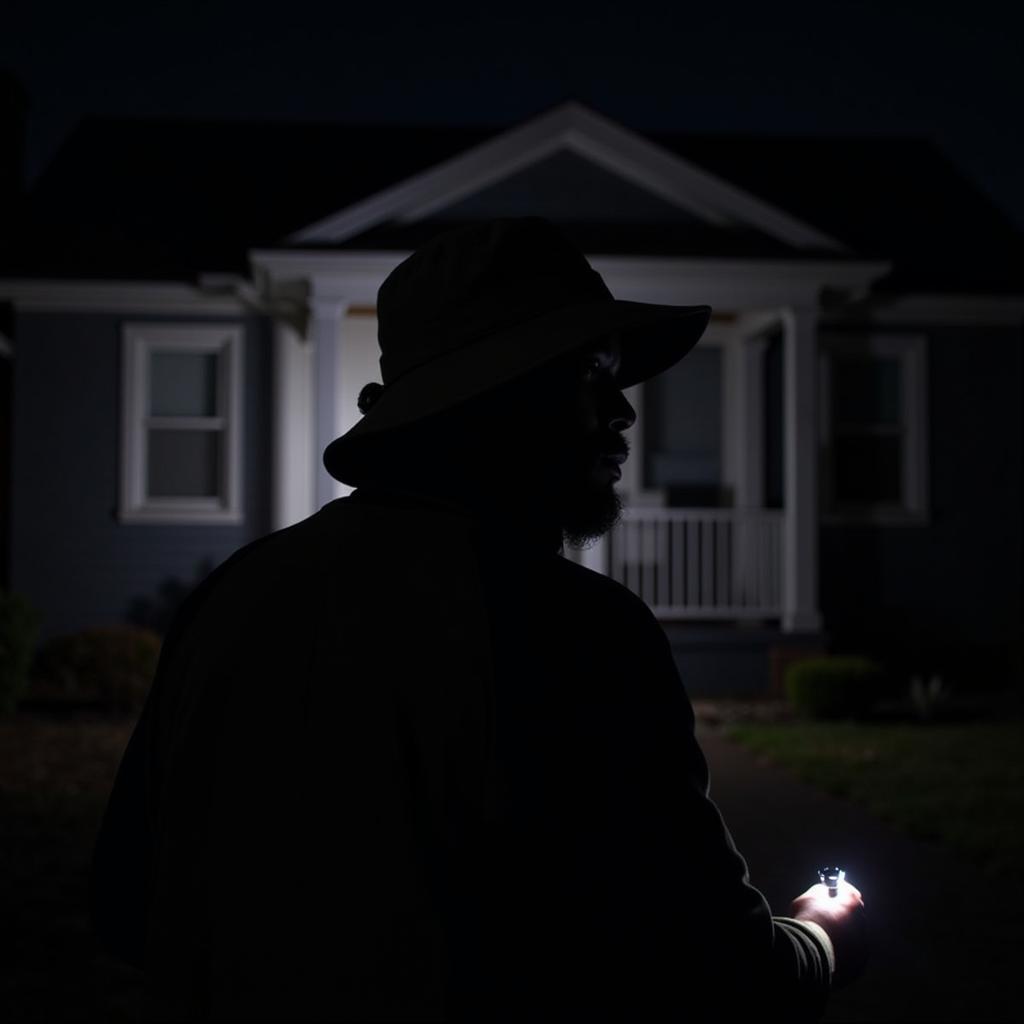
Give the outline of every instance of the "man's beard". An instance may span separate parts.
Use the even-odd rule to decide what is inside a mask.
[[[621,519],[624,504],[611,483],[600,484],[586,477],[575,481],[562,494],[560,504],[560,521],[565,544],[577,548],[583,548],[613,529]]]

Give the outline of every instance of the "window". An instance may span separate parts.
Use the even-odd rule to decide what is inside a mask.
[[[670,506],[717,506],[724,503],[722,485],[722,350],[703,341],[683,360],[644,384],[643,414],[644,418],[644,487],[664,489]]]
[[[924,521],[927,514],[927,441],[925,340],[924,336],[874,335],[822,339],[822,364],[821,395],[823,517],[834,520],[899,523]]]
[[[120,517],[123,521],[174,523],[241,523],[241,417],[242,327],[228,324],[125,324],[123,335],[122,463]]]

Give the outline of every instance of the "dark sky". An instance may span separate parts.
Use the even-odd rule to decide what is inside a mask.
[[[445,3],[385,4],[282,2],[48,3],[7,3],[0,39],[0,66],[14,72],[31,96],[27,174],[36,175],[74,124],[86,114],[512,125],[566,98],[576,98],[635,130],[807,135],[904,134],[930,137],[1024,229],[1024,115],[1024,3],[924,3],[817,0],[813,3],[647,2],[525,4],[471,7]]]

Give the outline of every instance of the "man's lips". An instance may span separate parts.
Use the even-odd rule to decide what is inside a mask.
[[[599,454],[598,461],[610,472],[614,479],[621,479],[621,464],[625,462],[627,457],[626,453],[619,451],[612,452],[603,452]]]

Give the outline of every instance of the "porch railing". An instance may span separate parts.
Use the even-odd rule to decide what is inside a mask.
[[[625,509],[621,523],[605,538],[605,572],[640,596],[660,619],[728,619],[771,618],[781,615],[782,537],[782,511],[770,509],[703,509],[636,507]]]

